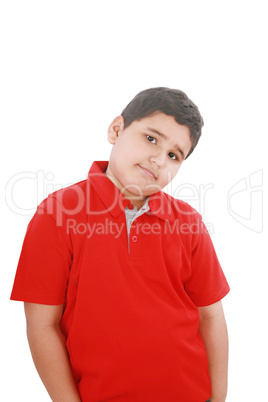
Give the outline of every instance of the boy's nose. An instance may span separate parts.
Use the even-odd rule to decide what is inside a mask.
[[[166,156],[164,152],[160,152],[162,153],[155,154],[151,156],[151,161],[152,163],[157,165],[159,167],[163,166],[165,164],[166,160]]]

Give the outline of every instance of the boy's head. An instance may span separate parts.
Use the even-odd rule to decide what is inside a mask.
[[[148,195],[152,195],[166,186],[176,175],[182,163],[194,149],[200,137],[203,120],[197,108],[182,91],[165,88],[151,88],[141,92],[133,99],[123,111],[121,115],[115,118],[108,129],[108,139],[113,146],[106,174],[133,204],[138,206],[142,205]]]
[[[144,90],[138,93],[124,109],[121,114],[124,119],[124,128],[126,129],[133,121],[138,120],[151,115],[158,111],[170,116],[173,116],[177,122],[182,125],[186,125],[190,130],[190,134],[192,145],[190,152],[186,155],[185,159],[192,153],[198,142],[201,135],[201,131],[204,124],[203,119],[197,107],[187,96],[183,91],[176,89],[172,89],[165,87],[157,87]]]

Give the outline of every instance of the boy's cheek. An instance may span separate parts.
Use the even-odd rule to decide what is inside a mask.
[[[171,169],[168,170],[165,175],[162,176],[161,180],[164,185],[163,187],[164,187],[172,181],[173,179],[177,174],[179,170],[180,166],[180,164],[178,167]]]

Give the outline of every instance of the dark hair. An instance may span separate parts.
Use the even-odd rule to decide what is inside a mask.
[[[192,142],[192,146],[186,158],[192,153],[198,142],[201,135],[201,130],[204,124],[203,119],[196,105],[189,99],[185,93],[180,90],[167,88],[168,87],[157,87],[144,90],[138,93],[124,109],[121,114],[124,119],[124,128],[127,128],[132,122],[149,116],[156,112],[161,112],[174,117],[179,124],[188,126],[190,130],[190,137]]]

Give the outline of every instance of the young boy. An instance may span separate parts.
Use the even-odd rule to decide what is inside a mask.
[[[109,162],[94,162],[86,180],[53,193],[39,205],[35,215],[28,226],[14,283],[11,299],[24,301],[27,324],[27,334],[33,359],[40,376],[54,402],[99,402],[103,401],[142,402],[186,402],[225,402],[227,387],[227,332],[221,300],[230,290],[218,261],[209,235],[199,214],[187,204],[161,191],[176,175],[183,161],[191,154],[200,137],[203,120],[195,104],[182,91],[159,87],[140,92],[111,124],[108,130],[108,139],[113,146]]]

